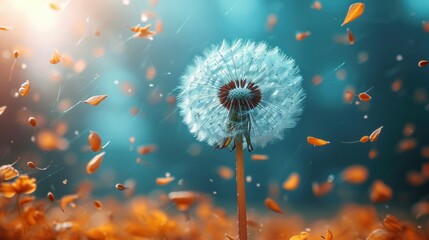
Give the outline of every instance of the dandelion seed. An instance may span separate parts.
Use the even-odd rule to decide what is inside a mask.
[[[31,116],[28,118],[28,122],[31,126],[36,127],[37,123],[36,119],[34,118],[36,117]]]
[[[55,197],[53,193],[52,192],[48,192],[47,196],[50,201],[53,202],[55,201]]]
[[[418,62],[418,66],[421,68],[424,67],[429,64],[429,61],[427,60],[422,60]]]
[[[178,107],[191,133],[195,135],[199,141],[204,141],[217,148],[222,149],[232,145],[236,150],[237,187],[239,214],[238,218],[239,230],[239,238],[243,240],[247,239],[245,199],[244,163],[243,148],[252,151],[254,146],[264,146],[268,143],[277,139],[281,139],[284,131],[295,126],[302,111],[302,101],[305,95],[301,86],[302,79],[293,60],[282,53],[279,48],[270,48],[264,43],[256,43],[249,41],[238,40],[230,44],[224,41],[219,45],[215,45],[205,52],[203,57],[196,57],[194,63],[187,70],[181,81],[178,99]]]
[[[124,184],[118,183],[115,185],[115,188],[121,191],[128,189],[128,188],[123,185]]]
[[[375,142],[378,138],[380,134],[383,127],[382,125],[381,127],[380,127],[373,131],[369,137],[370,142]]]

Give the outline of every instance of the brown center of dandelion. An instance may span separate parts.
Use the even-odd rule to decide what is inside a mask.
[[[261,92],[258,86],[251,82],[247,82],[247,80],[235,80],[228,83],[224,85],[219,88],[218,96],[222,105],[229,110],[231,109],[245,110],[249,110],[254,108],[260,103],[261,99]]]

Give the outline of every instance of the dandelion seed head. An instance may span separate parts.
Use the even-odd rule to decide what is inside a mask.
[[[227,138],[243,137],[243,142],[248,145],[264,146],[268,143],[277,139],[281,139],[285,130],[294,127],[299,119],[302,109],[302,103],[305,95],[301,86],[302,78],[293,60],[285,55],[278,47],[270,48],[264,43],[257,43],[250,41],[238,40],[230,44],[224,40],[220,45],[214,45],[203,53],[203,56],[196,57],[193,64],[189,66],[182,77],[179,89],[178,106],[186,124],[199,141],[204,141],[213,146],[219,146]]]

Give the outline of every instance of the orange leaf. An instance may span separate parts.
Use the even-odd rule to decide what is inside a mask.
[[[107,95],[95,95],[97,96],[93,96],[84,101],[84,103],[85,103],[95,106],[102,102],[106,97],[107,99]]]
[[[356,19],[362,15],[364,11],[365,5],[365,4],[360,2],[358,3],[351,4],[349,8],[345,18],[341,26],[343,26]]]
[[[323,146],[328,144],[331,142],[321,139],[310,136],[308,137],[307,138],[307,142],[312,145],[317,146]]]
[[[264,161],[269,159],[270,158],[266,155],[262,154],[252,154],[251,157],[252,160],[257,161]]]
[[[370,136],[369,135],[369,139],[371,142],[375,142],[378,139],[379,135],[380,134],[383,127],[382,125],[381,127],[380,127],[372,132]]]
[[[265,200],[265,204],[268,209],[274,212],[281,213],[283,213],[283,211],[276,201],[270,198],[266,198]]]
[[[102,152],[94,157],[89,161],[87,165],[86,170],[88,174],[92,174],[97,171],[100,166],[101,166],[105,153],[106,152]]]

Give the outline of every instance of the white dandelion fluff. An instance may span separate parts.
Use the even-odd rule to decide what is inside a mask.
[[[270,48],[264,43],[257,43],[249,41],[238,40],[229,45],[225,40],[219,45],[215,45],[206,51],[202,57],[196,57],[194,63],[189,67],[181,79],[180,92],[178,99],[178,106],[186,124],[199,141],[204,141],[211,145],[221,148],[228,146],[236,137],[241,138],[250,152],[254,146],[264,146],[269,142],[282,138],[284,131],[295,126],[303,109],[302,102],[305,96],[301,86],[302,78],[293,60],[285,55],[278,47]]]

